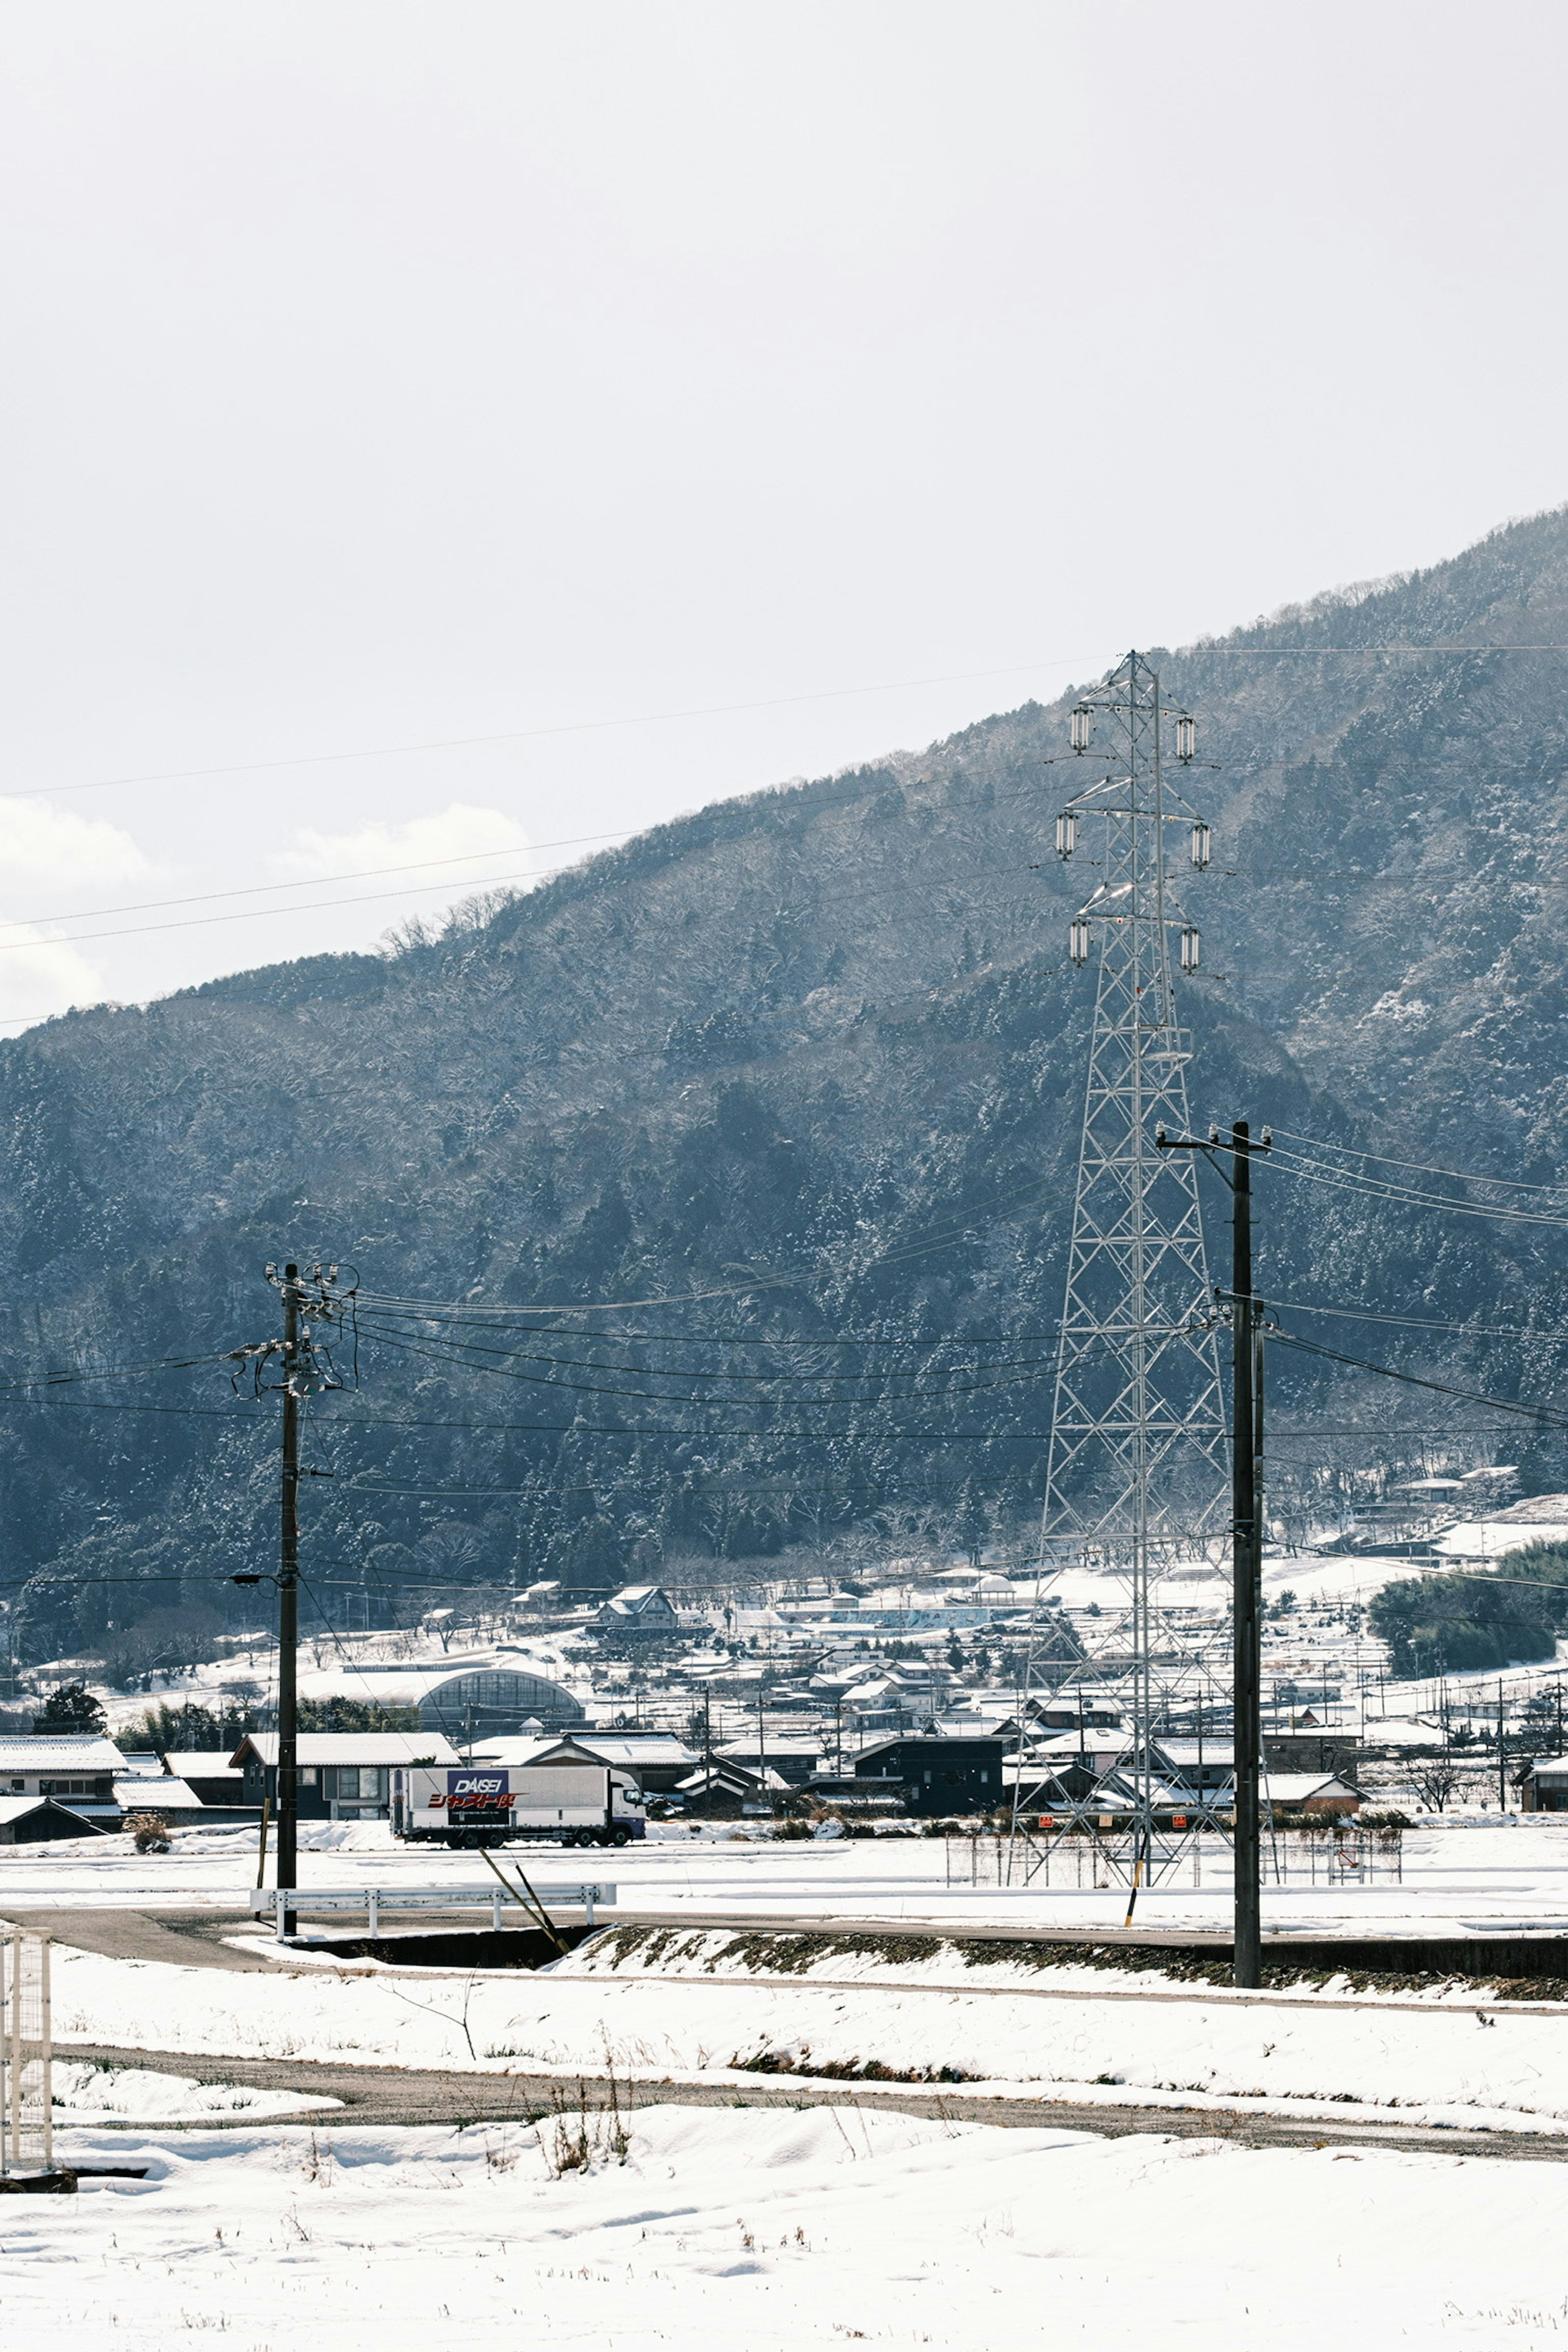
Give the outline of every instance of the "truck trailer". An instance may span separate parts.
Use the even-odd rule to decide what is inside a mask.
[[[646,1836],[644,1801],[633,1774],[597,1764],[563,1763],[518,1767],[476,1764],[455,1767],[413,1765],[393,1770],[391,1823],[400,1839],[440,1842],[454,1847],[483,1846],[521,1836],[566,1846],[620,1846]]]

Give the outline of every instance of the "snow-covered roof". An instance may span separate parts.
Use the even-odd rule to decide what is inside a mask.
[[[100,1735],[87,1734],[0,1738],[0,1773],[36,1772],[81,1774],[123,1773],[126,1759],[114,1742]]]
[[[599,1732],[582,1727],[545,1743],[552,1748],[560,1746],[563,1738],[610,1762],[619,1764],[673,1764],[693,1760],[697,1752],[675,1734]]]
[[[754,1761],[761,1756],[807,1756],[815,1760],[821,1752],[822,1741],[816,1732],[805,1735],[782,1735],[766,1737],[761,1746],[755,1738],[731,1739],[716,1751],[718,1757],[747,1763]]]
[[[402,1765],[422,1759],[443,1765],[461,1763],[458,1752],[443,1736],[426,1730],[300,1735],[296,1757],[301,1769],[337,1765],[374,1767]],[[278,1736],[274,1731],[245,1734],[231,1760],[240,1764],[247,1748],[268,1767],[277,1765]]]
[[[564,1739],[574,1739],[575,1735],[532,1734],[490,1738],[476,1737],[468,1760],[500,1765],[510,1768],[522,1768],[561,1748]]]
[[[1098,1727],[1086,1725],[1081,1738],[1077,1729],[1054,1733],[1050,1737],[1030,1738],[1028,1756],[1056,1763],[1070,1762],[1081,1753],[1092,1759],[1098,1756],[1117,1757],[1130,1750],[1131,1744],[1128,1734],[1119,1727]],[[1163,1742],[1159,1744],[1166,1754],[1173,1753]]]
[[[196,1810],[203,1801],[184,1780],[168,1775],[155,1777],[149,1776],[130,1780],[115,1780],[113,1790],[115,1802],[125,1811],[159,1811],[167,1808]]]
[[[234,1776],[237,1780],[241,1776],[232,1765],[230,1750],[224,1748],[219,1750],[168,1751],[163,1759],[167,1771],[180,1777],[214,1778]]]
[[[1568,1494],[1557,1494],[1524,1497],[1491,1515],[1497,1522],[1509,1525],[1533,1525],[1541,1523],[1568,1521]]]
[[[1359,1792],[1332,1775],[1271,1773],[1262,1777],[1261,1787],[1269,1801],[1276,1804],[1299,1804],[1316,1795],[1359,1800]]]
[[[50,1808],[70,1814],[81,1821],[83,1834],[92,1834],[100,1825],[68,1801],[55,1797],[22,1794],[0,1796],[0,1825],[18,1821],[42,1809]]]
[[[563,1734],[476,1738],[474,1759],[520,1769],[574,1750],[613,1766],[626,1767],[692,1764],[697,1753],[673,1733],[599,1733],[583,1726]]]
[[[677,1785],[677,1792],[685,1795],[705,1793],[713,1788],[728,1786],[738,1790],[752,1787],[763,1793],[792,1794],[789,1784],[770,1767],[764,1773],[732,1759],[716,1759],[711,1767],[701,1767]]]

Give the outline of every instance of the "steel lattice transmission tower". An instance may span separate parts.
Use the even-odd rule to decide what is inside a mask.
[[[1071,961],[1081,967],[1099,945],[1099,979],[1055,1387],[1042,1534],[1042,1573],[1078,1564],[1110,1573],[1123,1600],[1100,1634],[1090,1671],[1098,1681],[1116,1680],[1131,1702],[1131,1748],[1118,1778],[1133,1788],[1132,1852],[1144,1879],[1155,1866],[1154,1665],[1185,1641],[1163,1622],[1158,1587],[1169,1568],[1229,1530],[1229,1444],[1193,1155],[1158,1150],[1160,1127],[1187,1133],[1186,1066],[1191,1040],[1178,1024],[1173,969],[1197,970],[1199,936],[1178,905],[1168,868],[1173,848],[1192,873],[1208,865],[1209,828],[1171,781],[1165,762],[1184,771],[1194,754],[1195,722],[1164,699],[1157,675],[1134,651],[1070,715],[1072,751],[1103,773],[1069,800],[1057,822],[1057,851],[1066,861],[1103,845],[1096,886],[1070,924]],[[1029,1675],[1059,1685],[1084,1673],[1070,1665]],[[1093,817],[1095,837],[1079,844],[1080,829]]]

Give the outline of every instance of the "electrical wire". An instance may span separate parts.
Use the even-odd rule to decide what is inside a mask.
[[[737,1431],[714,1431],[664,1425],[594,1426],[568,1420],[541,1423],[423,1417],[329,1416],[321,1424],[335,1429],[446,1429],[546,1435],[573,1440],[668,1438],[687,1445],[770,1444],[820,1439],[822,1443],[858,1445],[906,1442],[993,1444],[1047,1441],[1049,1430],[838,1430],[759,1428]],[[265,1412],[190,1406],[158,1406],[103,1400],[76,1400],[53,1396],[0,1395],[0,1408],[31,1405],[62,1411],[103,1411],[258,1423],[270,1419]]]
[[[395,866],[252,886],[99,909],[0,919],[0,931],[255,896],[458,865],[587,844],[636,839],[635,828],[623,828],[606,833],[531,843],[447,859],[423,859]],[[1547,887],[1563,884],[1568,877],[1548,875],[1499,877],[1489,883],[1469,866],[1392,875],[1374,869],[1255,868],[1225,866],[1206,872],[1205,884],[1234,878],[1259,881],[1360,882],[1385,890],[1418,887],[1457,877],[1468,877],[1478,888]],[[297,914],[450,887],[444,880],[336,901],[303,901],[294,907],[232,911],[224,915],[88,934],[70,934],[43,944],[72,944],[267,916]],[[986,865],[847,892],[817,893],[814,905],[850,903],[869,898],[959,887],[975,877],[998,882],[1006,877]],[[475,877],[471,887],[476,892],[559,871],[549,866],[500,876]],[[1274,978],[1285,975],[1210,973],[1207,978]],[[0,943],[16,950],[37,948],[38,940]],[[1080,866],[1098,866],[1100,860],[1079,861]],[[1047,866],[1030,866],[1026,871],[1047,871]]]
[[[1358,1178],[1350,1170],[1313,1165],[1305,1155],[1276,1149],[1265,1158],[1259,1154],[1258,1166],[1273,1166],[1280,1175],[1408,1208],[1444,1211],[1464,1215],[1558,1229],[1568,1226],[1568,1215],[1555,1216],[1541,1212],[1511,1207],[1505,1203],[1481,1203],[1466,1202],[1381,1180]],[[1488,1180],[1460,1179],[1466,1181]]]
[[[432,884],[288,908],[237,910],[222,915],[75,935],[58,940],[0,942],[0,952],[30,950],[58,944],[78,944],[259,918],[304,914],[388,900],[450,886]],[[934,877],[875,887],[865,891],[825,895],[816,903],[830,904],[869,898],[958,889],[966,887],[962,877]],[[0,1028],[36,1026],[74,1012],[119,1011],[124,1006],[101,1004],[83,1007],[67,1006],[0,1019]],[[553,878],[559,867],[489,877],[479,887],[502,888],[515,882]],[[982,867],[971,893],[978,897],[983,884],[988,885],[987,905],[995,906],[999,877],[988,867]]]
[[[492,1359],[655,1378],[670,1381],[721,1381],[770,1385],[776,1391],[784,1376],[776,1372],[755,1372],[704,1368],[668,1368],[640,1363],[605,1362],[586,1357],[536,1354],[526,1350],[489,1349],[474,1339],[447,1339],[447,1348]],[[787,1376],[793,1384],[812,1384],[949,1379],[953,1372],[971,1367],[949,1366],[924,1370],[892,1368],[885,1370],[797,1371]],[[359,1328],[366,1338],[383,1338],[388,1344],[413,1343],[423,1335],[387,1329],[384,1324],[362,1317]],[[1004,1369],[1019,1366],[1039,1369],[1055,1365],[1055,1354],[1049,1358],[1033,1357],[993,1360]],[[609,1393],[641,1393],[637,1391],[605,1391]]]
[[[1047,667],[1063,668],[1094,656],[1041,656],[1025,664],[769,698],[757,700],[639,714],[458,738],[440,739],[184,771],[148,772],[51,786],[29,787],[0,793],[0,797],[34,797],[81,791],[284,772],[288,770],[543,739],[563,735],[744,713],[839,698],[918,689],[952,683],[969,683],[990,677],[1026,675]]]
[[[383,1493],[429,1498],[528,1496],[549,1499],[563,1495],[601,1492],[605,1480],[559,1484],[543,1475],[524,1485],[457,1485],[400,1484],[374,1480],[335,1471],[310,1470],[301,1475],[337,1479],[346,1494]],[[834,1496],[881,1492],[880,1486],[865,1483],[811,1486],[788,1479],[779,1482],[705,1486],[681,1490],[696,1501],[732,1496],[766,1495]],[[964,1483],[957,1475],[948,1477],[933,1476],[924,1483],[942,1489]]]
[[[377,903],[452,887],[449,881],[405,886],[393,889],[333,900],[305,903],[296,907],[232,909],[224,913],[80,934],[69,934],[56,940],[0,942],[0,953],[37,951],[41,946],[86,943],[189,928],[198,928],[256,919],[279,919],[291,915],[312,914],[346,907]],[[487,877],[479,887],[486,888],[501,888],[515,881],[536,879],[552,869],[527,869],[522,872]]]
[[[677,1402],[668,1392],[569,1381],[552,1381],[542,1375],[505,1369],[502,1365],[489,1362],[477,1364],[440,1348],[384,1332],[368,1323],[362,1326],[364,1335],[415,1357],[457,1369],[575,1393],[634,1398],[662,1402]],[[803,1398],[795,1401],[823,1408],[832,1405],[849,1407],[914,1401],[932,1402],[977,1390],[1034,1385],[1027,1378],[972,1382],[938,1391],[907,1391],[902,1395],[880,1398],[832,1397]],[[711,1403],[745,1402],[749,1400],[717,1397],[696,1402]],[[1055,1369],[1042,1361],[1041,1370]]]
[[[1348,1144],[1340,1144],[1273,1126],[1270,1133],[1288,1138],[1290,1141],[1306,1143],[1316,1149],[1443,1177],[1462,1182],[1496,1184],[1532,1192],[1557,1192],[1568,1191],[1568,1183],[1540,1185],[1521,1180],[1456,1170],[1403,1160]]]
[[[252,919],[281,918],[389,900],[432,891],[448,891],[453,886],[448,880],[442,880],[327,901],[302,902],[297,906],[227,910],[222,914],[190,918],[89,933],[67,934],[47,940],[27,940],[0,943],[0,952],[37,950],[41,945],[77,944]],[[964,875],[934,876],[872,887],[857,892],[821,894],[815,903],[824,905],[861,898],[964,887]],[[470,887],[477,892],[552,877],[560,867],[543,866],[476,878]],[[261,890],[320,886],[302,881],[296,883],[253,887],[242,891],[203,894],[211,898],[256,894]],[[19,928],[33,921],[86,919],[69,917],[16,919],[0,928]],[[1001,879],[988,865],[967,871],[994,884]],[[512,853],[494,852],[482,855],[525,854],[530,845],[518,845]],[[581,838],[609,840],[628,838],[622,834]],[[200,903],[195,900],[168,901],[163,904]],[[107,912],[136,911],[128,908],[103,910]],[[440,861],[419,861],[418,866]],[[323,887],[331,877],[321,877]],[[366,869],[367,877],[379,869]]]
[[[1056,1347],[1060,1332],[1002,1334],[991,1339],[957,1334],[911,1338],[875,1334],[767,1335],[682,1334],[669,1331],[599,1330],[592,1327],[538,1323],[516,1318],[561,1311],[550,1308],[519,1309],[506,1304],[486,1310],[474,1302],[464,1302],[462,1307],[379,1308],[379,1312],[402,1314],[414,1320],[441,1320],[448,1325],[473,1322],[478,1328],[494,1331],[510,1328],[532,1337],[567,1337],[599,1342],[636,1342],[687,1348],[704,1347],[751,1349],[831,1349],[846,1347],[924,1350],[949,1348],[984,1348],[1024,1344]],[[481,1318],[491,1316],[509,1318],[499,1322]]]
[[[1467,1202],[1387,1182],[1356,1178],[1352,1171],[1312,1166],[1299,1154],[1275,1153],[1268,1155],[1283,1175],[1405,1208],[1441,1211],[1514,1223],[1561,1229],[1568,1224],[1568,1215],[1561,1216],[1496,1203]]]
[[[1491,1327],[1401,1316],[1376,1310],[1271,1298],[1268,1304],[1291,1312],[1305,1312],[1326,1317],[1373,1322],[1386,1326],[1478,1338],[1551,1339],[1567,1335],[1530,1326]]]
[[[233,1351],[217,1351],[208,1354],[181,1359],[158,1360],[129,1367],[94,1371],[71,1370],[48,1372],[31,1378],[0,1382],[0,1397],[26,1390],[145,1375],[163,1370],[202,1368],[233,1360]]]
[[[474,852],[453,857],[414,860],[399,865],[315,877],[300,877],[267,885],[246,886],[227,890],[193,894],[180,898],[61,914],[0,920],[0,930],[23,927],[23,923],[56,923],[205,903],[221,898],[274,893],[289,889],[321,887],[404,872],[425,871],[500,857],[629,837],[630,828],[613,833],[561,838],[550,841],[514,843],[489,852]],[[305,908],[284,911],[307,911]]]
[[[1310,1355],[1405,1384],[1552,1426],[1568,1428],[1568,1414],[1555,1412],[1549,1407],[1498,1398],[1363,1360],[1282,1331],[1270,1329],[1267,1335],[1269,1339]]]
[[[1068,668],[1095,656],[1077,654],[1071,656],[1038,656],[1028,662],[965,672],[846,687],[714,706],[695,707],[458,738],[438,739],[182,771],[147,772],[58,785],[26,787],[0,793],[3,797],[33,797],[157,782],[197,781],[468,748],[763,710],[882,693],[918,690],[935,686],[1029,674],[1046,668]],[[1172,659],[1194,665],[1217,658],[1292,655],[1312,657],[1327,655],[1461,658],[1490,653],[1568,653],[1568,646],[1487,643],[1471,646],[1361,645],[1344,646],[1233,643],[1202,645],[1177,651]]]
[[[810,1270],[802,1268],[782,1273],[749,1275],[745,1280],[700,1291],[636,1299],[573,1303],[572,1311],[578,1314],[633,1311],[745,1297],[758,1290],[794,1286],[812,1278]],[[1043,1176],[1017,1192],[978,1203],[969,1215],[922,1241],[885,1253],[871,1263],[879,1269],[925,1255],[973,1234],[979,1219],[989,1211],[999,1215],[1035,1198],[1050,1188],[1053,1179]],[[471,1301],[446,1302],[361,1290],[356,1295],[363,1309],[409,1308],[417,1311],[439,1311],[445,1307],[472,1313]],[[561,1313],[563,1302],[540,1302],[534,1312]]]

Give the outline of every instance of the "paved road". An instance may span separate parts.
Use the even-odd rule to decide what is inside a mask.
[[[279,2090],[342,2103],[313,2116],[281,2119],[323,2125],[464,2125],[484,2121],[529,2123],[561,2105],[603,2109],[614,2100],[623,2112],[653,2105],[787,2109],[829,2105],[1021,2128],[1066,2128],[1108,2138],[1138,2134],[1227,2140],[1247,2147],[1380,2147],[1524,2161],[1568,2161],[1568,2137],[1426,2127],[1360,2121],[1315,2122],[1226,2110],[1083,2105],[1058,2100],[968,2097],[959,2090],[879,2089],[872,2094],[852,2084],[798,2081],[768,2087],[521,2074],[471,2074],[274,2060],[244,2060],[72,2042],[58,2046],[60,2058],[110,2062],[183,2078]],[[208,2121],[165,2126],[126,2124],[124,2130],[223,2128]]]
[[[228,1969],[275,1970],[277,1963],[240,1953],[220,1939],[256,1927],[248,1913],[233,1911],[157,1911],[125,1908],[62,1909],[14,1906],[5,1923],[44,1933],[60,1944],[113,1958]]]
[[[160,1912],[99,1908],[17,1912],[17,1918],[68,1946],[115,1958],[266,1973],[319,1973],[319,1960],[291,1968],[285,1949],[266,1957],[237,1950],[224,1937],[258,1931],[260,1923],[243,1912]],[[1359,1998],[1353,1995],[1299,1994],[1270,1989],[1257,1995],[1198,1982],[1178,1988],[1127,1986],[1109,1972],[1100,1986],[993,1985],[928,1979],[889,1986],[902,1992],[948,1995],[955,1990],[974,1998],[1033,1998],[1071,2001],[1182,2003],[1204,2000],[1314,2011],[1414,2009],[1431,2015],[1434,2004],[1416,1994]],[[847,1923],[799,1916],[758,1921],[753,1917],[692,1920],[685,1916],[617,1912],[607,1924],[791,1932],[887,1932],[887,1923]],[[868,1990],[868,1981],[757,1971],[726,1976],[720,1981],[769,1990]],[[1480,2014],[1568,2015],[1568,2003],[1487,1998],[1444,2004]],[[417,1935],[474,1931],[471,1913],[422,1913]],[[658,1983],[701,1990],[717,1981],[710,1976],[659,1969]],[[421,1974],[468,1978],[473,1969],[414,1960]],[[1033,1930],[1028,1937],[996,1931],[996,1941],[1038,1940]],[[631,1968],[620,1982],[651,1981]],[[352,1928],[343,1927],[336,1940],[354,1941]],[[399,1939],[395,1925],[382,1948]]]

